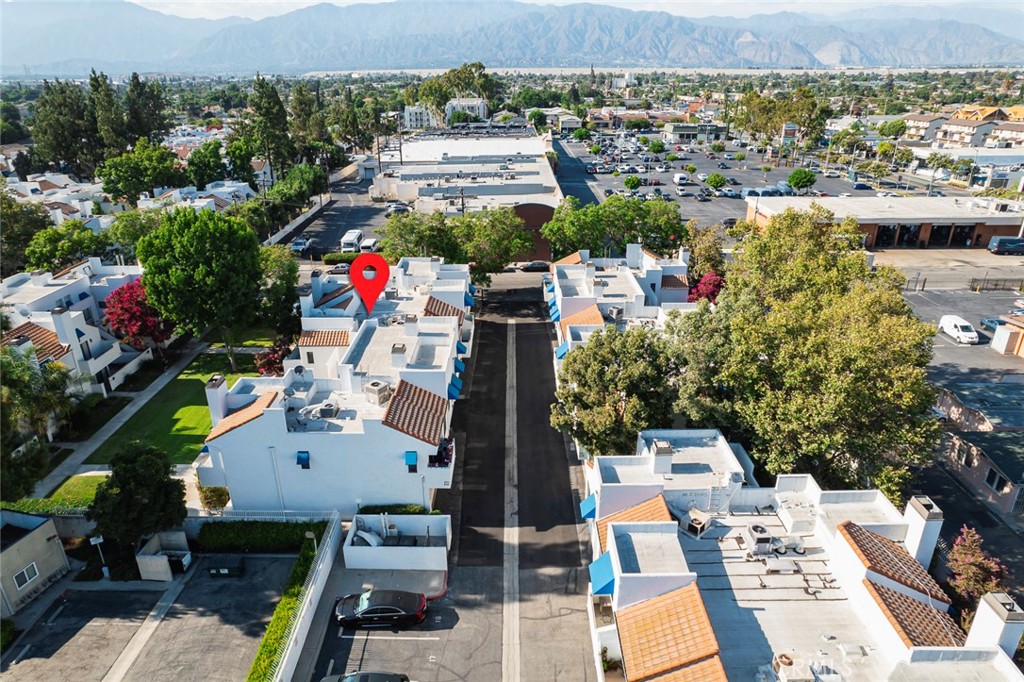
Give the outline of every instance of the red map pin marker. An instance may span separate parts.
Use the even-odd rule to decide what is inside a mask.
[[[389,279],[389,265],[381,255],[373,253],[363,253],[354,260],[350,268],[349,276],[352,283],[364,304],[367,310],[367,314],[371,314],[377,299],[386,286]],[[373,273],[372,278],[365,277],[367,269]]]

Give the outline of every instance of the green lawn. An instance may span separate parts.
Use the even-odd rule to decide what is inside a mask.
[[[141,391],[148,387],[151,383],[164,373],[165,369],[162,363],[158,360],[152,360],[144,363],[117,388],[116,391],[131,392]]]
[[[235,342],[235,347],[247,347],[258,348],[271,347],[275,339],[278,335],[274,329],[269,327],[254,327],[237,332]],[[211,348],[224,348],[225,346],[218,330],[211,330],[207,337],[211,342]]]
[[[37,513],[44,514],[61,509],[87,507],[94,499],[97,487],[107,478],[103,475],[76,475],[67,479],[44,499],[27,498],[3,504],[7,508],[28,513]]]
[[[131,398],[117,397],[101,398],[99,394],[91,394],[78,405],[72,413],[69,422],[59,435],[57,439],[75,442],[85,441],[89,438],[127,405],[131,402]]]
[[[256,376],[252,355],[236,355],[240,373],[231,373],[227,354],[203,354],[158,393],[86,460],[88,464],[108,464],[114,454],[135,439],[169,452],[173,462],[179,464],[191,463],[198,454],[211,427],[211,421],[203,387],[211,375],[219,373],[226,375],[230,387],[239,376]]]

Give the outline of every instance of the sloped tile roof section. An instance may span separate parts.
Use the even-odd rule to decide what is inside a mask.
[[[350,335],[348,330],[304,330],[301,334],[298,341],[298,345],[302,347],[345,347],[350,345]]]
[[[270,391],[261,395],[252,403],[226,416],[212,429],[205,442],[209,442],[262,416],[263,412],[275,402],[277,395],[277,391]]]
[[[670,514],[663,495],[659,493],[653,498],[605,517],[597,521],[598,534],[602,552],[606,550],[608,528],[608,524],[616,522],[660,522],[673,520]]]
[[[438,445],[443,437],[448,406],[448,400],[407,382],[401,380],[388,404],[382,423],[386,426],[434,446]]]
[[[69,352],[70,347],[62,344],[55,332],[32,322],[26,322],[4,334],[2,344],[11,346],[15,345],[16,340],[22,337],[27,337],[32,343],[36,357],[39,362],[44,362],[48,360],[57,360]]]
[[[907,647],[963,647],[967,637],[953,618],[940,610],[886,587],[865,579],[864,583],[869,593],[878,605],[884,615]]]
[[[465,311],[462,309],[447,303],[433,296],[428,297],[424,310],[424,316],[429,317],[456,317],[458,320],[458,324],[461,328],[465,317]]]
[[[667,274],[662,276],[661,285],[663,289],[685,289],[689,287],[689,284],[686,277],[681,276],[679,275]]]
[[[563,339],[567,338],[568,329],[570,325],[604,325],[604,318],[596,303],[565,318],[560,320],[560,325]]]
[[[686,586],[621,610],[615,616],[627,678],[632,682],[675,680],[703,680],[718,682],[727,682],[719,655],[719,645],[697,585],[694,581]],[[716,671],[720,673],[711,677],[707,673]]]
[[[951,601],[938,584],[906,549],[895,541],[868,530],[849,520],[839,525],[838,529],[848,542],[865,567],[877,573],[948,605]]]
[[[77,268],[88,264],[88,260],[82,260],[59,271],[53,274],[52,278],[56,279],[68,274]]]
[[[317,301],[314,303],[315,307],[320,307],[335,300],[348,293],[354,290],[354,285],[349,284],[324,295]]]
[[[578,251],[563,257],[563,258],[553,262],[552,265],[571,265],[578,264],[582,263],[582,257],[579,251]]]

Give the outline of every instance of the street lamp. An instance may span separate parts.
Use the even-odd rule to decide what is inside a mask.
[[[312,540],[314,545],[314,554],[318,551],[317,541],[315,532],[311,531],[305,531],[305,538]]]

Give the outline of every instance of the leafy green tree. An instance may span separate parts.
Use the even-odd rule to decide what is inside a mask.
[[[9,102],[0,102],[0,144],[10,144],[20,141],[29,136],[22,125],[20,112],[17,106]]]
[[[904,165],[910,164],[915,158],[912,150],[905,147],[901,147],[894,150],[893,155],[893,162]]]
[[[640,243],[657,252],[668,253],[687,241],[688,234],[677,207],[669,202],[653,202],[614,196],[600,204],[593,204],[581,207],[575,198],[569,197],[556,209],[551,220],[542,227],[542,235],[550,241],[555,252],[563,255],[583,248],[599,254],[611,244],[621,251],[630,243]]]
[[[641,185],[641,181],[639,177],[634,175],[630,175],[623,179],[624,186],[628,189],[632,191],[637,190]]]
[[[647,147],[650,143],[650,139],[645,135],[643,135],[638,138],[638,142],[640,146]]]
[[[710,146],[711,151],[715,153],[719,153],[724,152],[725,148],[724,143],[720,142],[713,142]]]
[[[33,172],[33,166],[31,156],[23,151],[19,151],[12,161],[12,167],[18,177],[19,181],[27,181],[27,176]]]
[[[218,329],[227,348],[233,372],[238,370],[234,351],[236,331],[252,322],[257,309],[262,278],[259,245],[255,234],[241,220],[207,210],[197,213],[190,209],[180,209],[166,216],[162,227],[140,239],[136,251],[144,270],[143,279],[148,301],[161,315],[183,329],[200,336],[209,326]]]
[[[453,126],[463,124],[480,122],[480,118],[466,111],[456,110],[451,113],[448,120],[448,125]]]
[[[111,245],[110,239],[106,233],[95,233],[79,220],[67,220],[61,226],[45,228],[33,236],[25,250],[25,255],[28,266],[34,269],[42,269],[54,272],[81,261],[87,257],[104,255]]]
[[[260,260],[262,275],[260,317],[264,324],[273,327],[278,334],[290,337],[296,334],[301,326],[300,320],[295,313],[294,306],[298,299],[297,291],[298,279],[298,264],[284,245],[273,245],[260,247]]]
[[[693,164],[688,164],[686,167],[686,171],[691,175],[697,171],[697,167]]]
[[[593,155],[598,155],[601,153],[602,149],[599,145],[593,145],[593,146],[589,148],[589,152]]]
[[[191,152],[187,160],[187,166],[186,173],[190,182],[199,190],[203,190],[209,183],[225,179],[227,175],[227,169],[223,161],[221,153],[222,146],[220,140],[209,140]]]
[[[266,203],[258,199],[251,200],[236,204],[224,210],[225,215],[241,219],[256,235],[260,242],[265,241],[278,225],[268,211]]]
[[[713,189],[718,190],[725,186],[728,182],[726,177],[718,173],[713,173],[705,180],[705,184]]]
[[[81,177],[90,177],[95,167],[92,151],[95,131],[89,124],[87,97],[83,89],[72,81],[44,81],[42,93],[36,101],[32,129],[32,135],[35,147],[42,159],[59,164],[64,162],[70,172]]]
[[[574,131],[573,138],[578,141],[590,140],[592,136],[589,130],[581,127]]]
[[[15,454],[14,449],[6,447],[0,448],[0,500],[12,502],[30,496],[33,492],[35,484],[46,474],[49,457],[48,447],[42,442],[37,439],[25,445],[22,451]]]
[[[113,222],[107,232],[112,243],[120,248],[122,253],[131,259],[135,259],[135,250],[138,243],[143,237],[154,231],[162,224],[162,214],[157,208],[148,210],[140,210],[126,211],[116,214]]]
[[[230,176],[236,180],[248,183],[253,190],[260,190],[256,183],[255,172],[251,164],[254,157],[257,152],[257,142],[255,138],[245,133],[238,133],[229,138],[226,149],[226,153],[230,167]]]
[[[798,168],[791,173],[787,180],[788,184],[797,192],[801,192],[810,188],[816,183],[817,175],[809,170],[801,168]]]
[[[306,160],[311,161],[316,161],[309,152],[313,143],[322,141],[328,137],[323,112],[318,108],[316,95],[308,88],[304,82],[299,82],[292,90],[289,106],[290,115],[290,127],[292,138]]]
[[[690,261],[688,271],[689,278],[694,282],[698,281],[706,274],[712,271],[720,273],[725,273],[725,264],[722,249],[722,243],[717,226],[700,227],[695,221],[691,221],[687,226],[689,234]]]
[[[648,146],[648,151],[654,154],[659,154],[665,152],[665,144],[660,140],[652,140]]]
[[[736,153],[734,157],[736,161],[741,162],[745,160],[747,156],[745,152],[738,152],[740,153]]]
[[[249,98],[249,106],[252,111],[252,129],[259,150],[271,164],[271,168],[276,177],[280,177],[292,164],[295,156],[295,149],[288,133],[288,115],[278,91],[274,84],[257,74],[253,82],[253,91]]]
[[[864,174],[876,179],[885,177],[891,174],[888,164],[878,161],[866,161],[856,165],[856,170],[860,173]]]
[[[18,203],[11,194],[4,189],[0,188],[0,244],[0,276],[5,278],[24,270],[28,262],[26,250],[34,236],[52,226],[48,211],[39,203]]]
[[[531,124],[538,130],[546,126],[547,119],[545,113],[539,110],[534,110],[529,114],[528,119]]]
[[[99,160],[109,159],[121,155],[126,149],[128,142],[126,137],[125,116],[121,103],[108,77],[104,74],[92,70],[89,80],[88,100],[89,116],[95,120],[97,142],[99,147],[96,154]]]
[[[155,187],[178,187],[184,184],[185,176],[178,168],[176,155],[170,150],[158,144],[150,143],[147,138],[139,138],[133,149],[120,156],[109,159],[98,169],[97,174],[103,181],[104,191],[115,197],[124,197],[133,206],[137,205],[139,197],[145,192],[153,192]]]
[[[906,131],[907,125],[905,121],[901,119],[893,119],[893,120],[880,124],[877,129],[879,134],[884,137],[895,139],[902,137]]]
[[[956,164],[955,160],[951,155],[939,152],[933,152],[928,155],[925,162],[928,167],[934,169],[941,169],[950,170],[954,168]]]
[[[71,395],[74,381],[69,369],[60,362],[50,362],[41,366],[28,356],[8,346],[2,346],[0,350],[0,368],[3,372],[4,382],[2,386],[5,410],[11,419],[10,424],[16,428],[23,423],[42,441],[49,441],[51,421],[55,421],[58,425],[70,414],[73,404]]]
[[[674,153],[670,153],[666,155],[665,160],[670,163],[678,160],[680,158]]]
[[[134,441],[111,458],[111,475],[97,487],[95,498],[85,517],[96,522],[98,532],[119,542],[124,547],[133,549],[140,539],[150,534],[179,527],[188,515],[185,500],[185,485],[183,480],[172,478],[174,468],[169,455],[160,449]]]
[[[613,326],[592,334],[586,346],[575,349],[567,355],[559,371],[560,381],[551,410],[551,424],[553,428],[564,429],[592,455],[618,455],[631,453],[635,445],[637,432],[644,429],[669,427],[672,419],[673,392],[664,377],[671,371],[670,359],[660,336],[651,330],[635,327],[619,333]]]
[[[124,104],[126,123],[125,137],[129,140],[136,140],[143,137],[153,142],[157,142],[166,134],[170,127],[170,120],[167,108],[167,103],[160,85],[157,81],[143,81],[137,73],[132,73],[125,95]]]

